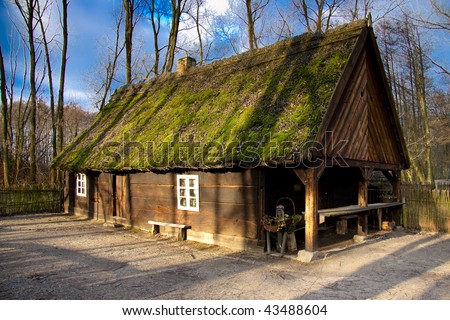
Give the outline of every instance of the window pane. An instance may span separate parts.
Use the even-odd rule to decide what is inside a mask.
[[[199,193],[198,188],[199,184],[198,175],[177,175],[177,195],[178,209],[183,210],[188,210],[199,211]]]

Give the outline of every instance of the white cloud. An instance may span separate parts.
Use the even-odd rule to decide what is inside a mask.
[[[206,0],[205,4],[206,8],[213,10],[217,15],[221,15],[225,14],[230,7],[229,5],[229,1],[225,0]]]

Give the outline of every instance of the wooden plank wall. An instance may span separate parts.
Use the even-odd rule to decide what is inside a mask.
[[[326,131],[331,131],[334,139],[327,139],[326,151],[328,157],[332,157],[331,151],[338,151],[344,159],[383,164],[398,165],[401,161],[401,150],[396,132],[395,120],[390,117],[389,104],[388,98],[383,86],[381,77],[377,68],[373,54],[364,50],[356,62],[353,75],[346,86]],[[336,150],[332,147],[342,141],[349,141],[342,149]]]
[[[89,207],[89,198],[87,195],[86,197],[78,196],[76,194],[76,188],[74,188],[74,196],[75,194],[74,203],[74,213],[80,215],[86,216],[90,216]]]
[[[129,174],[130,207],[131,215],[130,220],[131,224],[145,229],[149,229],[148,220],[186,224],[191,225],[193,231],[244,237],[256,240],[258,226],[260,219],[258,210],[260,174],[260,170],[249,170],[241,172],[215,173],[198,172],[185,174],[199,174],[200,212],[177,210],[176,179],[176,174],[172,173],[163,174],[147,173]]]
[[[64,192],[63,200],[64,212],[67,213],[73,214],[74,212],[75,196],[75,173],[65,172],[64,175],[64,188],[63,192]]]
[[[98,175],[86,174],[86,196],[80,196],[76,195],[76,174],[70,173],[67,181],[66,182],[67,185],[65,189],[70,193],[67,196],[67,210],[65,205],[65,211],[69,213],[73,213],[91,218],[97,213],[97,201],[98,195],[97,191],[98,179]]]
[[[346,87],[340,102],[335,111],[327,131],[331,131],[333,135],[331,140],[328,136],[326,148],[328,158],[335,156],[329,152],[338,151],[343,158],[348,159],[367,161],[368,157],[367,143],[368,139],[367,120],[368,115],[367,104],[367,95],[366,88],[367,84],[366,69],[366,61],[364,52],[357,61],[355,67],[355,73]],[[341,150],[335,150],[333,147],[341,141],[349,141]]]
[[[380,163],[393,164],[397,164],[401,163],[401,149],[399,146],[400,143],[395,133],[395,120],[390,118],[390,112],[388,112],[389,104],[386,94],[382,89],[382,80],[374,62],[375,58],[369,53],[367,56],[367,75],[368,79],[367,84],[369,111],[369,161]]]
[[[96,198],[96,202],[94,206],[95,210],[94,215],[98,220],[112,221],[113,213],[113,208],[114,202],[113,204],[112,183],[113,175],[108,173],[101,173],[98,177],[96,182],[96,191],[97,195]]]

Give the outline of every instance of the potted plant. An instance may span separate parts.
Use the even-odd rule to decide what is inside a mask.
[[[267,214],[263,216],[262,222],[265,230],[269,231],[270,232],[277,232],[282,231],[285,226],[286,226],[286,222],[284,218],[277,217],[275,216],[271,216]]]

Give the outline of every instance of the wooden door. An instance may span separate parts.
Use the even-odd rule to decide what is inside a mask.
[[[130,215],[128,203],[129,196],[128,187],[128,175],[113,175],[113,191],[114,195],[113,200],[114,198],[113,211],[113,216],[118,219],[128,221],[130,220]]]

